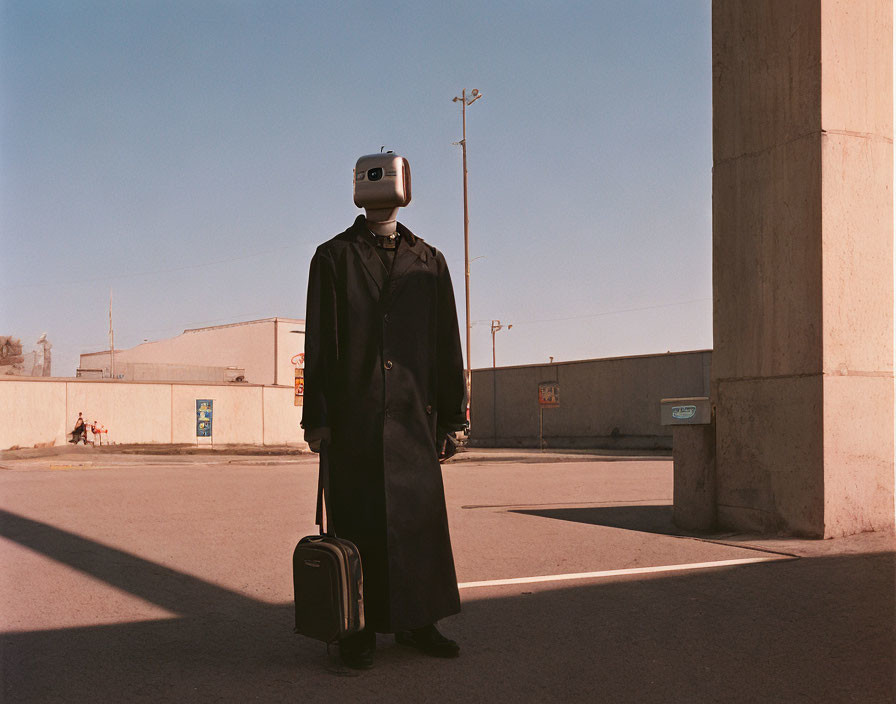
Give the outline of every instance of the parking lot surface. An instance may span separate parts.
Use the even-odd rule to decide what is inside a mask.
[[[672,465],[663,457],[470,455],[443,468],[463,612],[440,624],[463,648],[459,660],[432,660],[379,635],[375,669],[360,674],[341,669],[322,644],[292,634],[291,552],[299,537],[312,533],[317,465],[313,456],[196,455],[181,456],[67,452],[0,459],[0,596],[4,701],[15,702],[342,702],[496,702],[893,702],[896,664],[896,540],[892,534],[869,534],[830,542],[738,535],[680,535],[671,523]]]

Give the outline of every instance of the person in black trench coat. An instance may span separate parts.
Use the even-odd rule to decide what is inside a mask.
[[[350,228],[318,247],[311,261],[306,311],[303,427],[313,448],[320,441],[320,451],[329,468],[334,533],[357,544],[362,558],[366,630],[339,643],[343,661],[354,667],[371,667],[376,632],[396,634],[396,640],[438,657],[457,656],[459,647],[436,631],[435,622],[461,610],[449,533],[439,458],[449,433],[465,427],[465,384],[454,292],[444,255],[397,222],[397,247],[387,256],[377,248],[382,244],[361,214]]]

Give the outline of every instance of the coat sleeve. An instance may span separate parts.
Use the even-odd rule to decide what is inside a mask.
[[[438,315],[437,348],[438,382],[437,400],[438,426],[446,431],[456,431],[466,427],[466,414],[464,369],[454,292],[447,264],[442,253],[438,252],[437,256],[438,274]]]
[[[327,252],[319,248],[311,260],[306,307],[305,330],[304,405],[301,425],[306,431],[321,430],[327,436],[330,423],[329,406],[334,365],[338,358],[337,313],[334,266]]]

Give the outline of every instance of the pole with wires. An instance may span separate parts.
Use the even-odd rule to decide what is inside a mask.
[[[109,319],[110,358],[110,375],[113,380],[115,377],[114,345],[114,336],[112,312],[112,289],[110,288]]]
[[[483,96],[477,89],[473,89],[468,97],[465,87],[460,97],[454,97],[452,102],[461,102],[462,110],[462,139],[460,143],[462,147],[463,169],[463,191],[464,225],[465,269],[466,329],[466,373],[467,407],[468,413],[471,402],[471,360],[470,355],[471,339],[470,300],[470,267],[469,244],[469,225],[467,185],[468,175],[467,169],[466,120],[465,113],[466,107]]]

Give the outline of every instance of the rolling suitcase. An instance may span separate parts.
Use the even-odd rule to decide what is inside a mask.
[[[360,555],[356,546],[349,541],[338,538],[332,528],[330,509],[329,475],[326,443],[321,449],[317,501],[316,521],[321,534],[303,537],[296,546],[293,556],[293,568],[295,603],[295,632],[330,644],[345,636],[362,630],[364,626],[363,591],[363,579]]]

